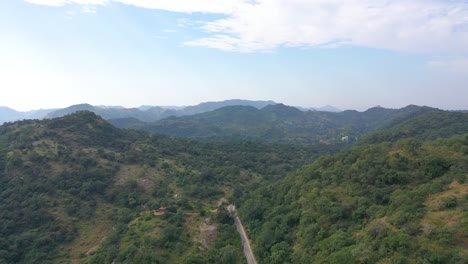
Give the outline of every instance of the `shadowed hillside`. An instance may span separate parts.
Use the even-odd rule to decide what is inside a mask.
[[[467,257],[466,248],[468,151],[466,114],[411,106],[397,110],[374,108],[365,112],[319,113],[308,118],[311,113],[276,104],[259,110],[253,107],[233,106],[194,116],[200,121],[191,123],[203,131],[203,124],[212,124],[208,132],[221,123],[240,133],[239,127],[248,128],[273,125],[283,130],[270,130],[268,136],[275,139],[297,137],[298,131],[314,129],[319,133],[340,128],[361,133],[381,126],[381,131],[366,136],[355,145],[338,153],[346,144],[265,144],[248,141],[196,141],[153,134],[142,131],[118,129],[94,113],[84,111],[55,119],[22,121],[0,125],[0,263],[225,263],[243,263],[242,248],[232,220],[223,205],[228,201],[237,205],[259,263],[384,263],[388,262],[417,263],[464,263]],[[163,121],[174,121],[179,127],[180,117]]]
[[[253,242],[254,251],[260,263],[458,263],[466,263],[468,256],[466,245],[468,241],[468,134],[454,138],[423,142],[412,139],[402,139],[393,143],[361,144],[338,154],[324,157],[279,181],[253,191],[239,209],[239,213]]]
[[[383,134],[396,133],[408,133],[404,136],[410,136],[408,129],[412,129],[415,136],[420,135],[429,138],[427,134],[432,134],[431,138],[442,137],[468,132],[468,115],[463,113],[444,111],[427,107],[411,106],[400,109],[388,109],[376,107],[363,112],[353,111],[347,111],[336,113],[312,111],[304,112],[292,107],[279,104],[275,105],[269,105],[261,109],[245,106],[232,106],[201,114],[182,117],[172,117],[153,123],[145,123],[130,119],[109,120],[111,123],[119,127],[137,129],[174,136],[187,137],[204,140],[252,140],[260,142],[289,143],[313,143],[340,144],[350,142],[355,142],[362,136],[370,132],[381,130]],[[379,137],[378,133],[372,137]]]
[[[267,145],[250,142],[214,143],[195,142],[183,139],[176,139],[135,131],[124,131],[114,127],[93,113],[79,112],[61,118],[39,121],[23,121],[0,126],[0,253],[0,263],[61,263],[71,261],[75,263],[180,263],[184,261],[191,263],[237,263],[243,259],[241,246],[232,221],[222,207],[221,198],[236,202],[248,191],[266,182],[272,182],[324,153],[335,151],[322,146],[310,147]],[[154,215],[153,211],[162,208],[168,208],[163,215]]]

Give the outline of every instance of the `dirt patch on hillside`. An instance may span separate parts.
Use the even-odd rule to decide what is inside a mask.
[[[199,233],[197,237],[196,236],[195,241],[199,242],[203,247],[202,249],[209,249],[212,247],[213,243],[216,238],[217,234],[217,229],[216,225],[212,224],[202,223],[199,227]]]

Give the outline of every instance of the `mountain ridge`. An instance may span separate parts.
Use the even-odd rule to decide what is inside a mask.
[[[244,139],[262,142],[303,143],[310,143],[327,142],[331,144],[354,142],[363,135],[370,132],[380,130],[386,130],[412,120],[419,116],[421,120],[417,124],[420,130],[429,129],[422,124],[430,121],[429,115],[433,115],[433,119],[458,119],[458,125],[449,121],[447,128],[439,128],[449,131],[465,132],[468,128],[468,115],[464,113],[445,111],[423,106],[410,105],[400,109],[390,109],[379,107],[374,107],[362,112],[351,110],[336,113],[312,111],[303,112],[296,108],[279,104],[267,106],[261,109],[244,106],[228,106],[209,112],[194,115],[179,117],[172,117],[150,123],[140,122],[136,120],[117,119],[108,121],[118,127],[135,129],[164,134],[171,136],[189,137],[204,140],[233,140]],[[433,124],[432,128],[437,128],[437,124]],[[418,130],[414,126],[412,130]]]
[[[22,112],[6,107],[0,108],[0,123],[9,122],[25,119],[31,119],[54,118],[73,113],[73,112],[86,110],[94,112],[102,116],[106,119],[127,118],[136,118],[144,122],[151,122],[172,116],[181,116],[197,114],[215,110],[226,106],[237,105],[248,105],[253,106],[259,109],[272,104],[277,104],[273,101],[261,101],[237,99],[229,99],[231,100],[204,102],[197,105],[189,106],[160,106],[144,105],[137,107],[132,107],[128,108],[116,105],[112,106],[101,105],[95,106],[85,103],[72,105],[64,108],[56,109],[41,109]],[[314,111],[322,108],[306,108],[296,107],[302,111]],[[329,108],[322,110],[327,111],[338,111],[339,109],[327,106]]]
[[[28,120],[0,125],[0,224],[0,263],[156,263],[225,263],[237,263],[243,260],[242,249],[232,220],[228,216],[222,201],[228,199],[233,202],[244,192],[265,181],[272,181],[312,160],[319,155],[336,151],[326,146],[312,147],[267,145],[250,142],[197,142],[187,139],[178,139],[138,131],[117,129],[95,113],[87,111],[80,111],[59,118],[39,120]],[[154,212],[162,208],[164,213],[157,216]],[[204,230],[207,226],[210,231],[208,235]]]
[[[0,126],[0,249],[0,263],[230,263],[243,263],[242,248],[232,220],[228,216],[223,201],[235,203],[259,263],[413,263],[464,263],[466,252],[468,142],[465,114],[438,110],[411,107],[407,109],[392,110],[372,109],[365,118],[355,111],[338,114],[315,113],[314,120],[325,120],[330,115],[362,121],[361,125],[365,128],[369,120],[381,120],[374,115],[392,115],[403,120],[383,127],[383,132],[397,130],[396,137],[376,137],[373,142],[367,142],[365,137],[352,146],[346,145],[266,144],[250,141],[205,142],[116,128],[95,113],[82,111],[54,119],[17,121]],[[263,111],[252,107],[232,106],[202,114],[223,119],[218,114],[225,112],[236,118],[236,109],[272,119],[281,116],[304,118],[294,110],[282,105],[274,105]],[[267,131],[274,137],[276,132],[291,133],[287,130]],[[276,119],[278,125],[286,125]]]

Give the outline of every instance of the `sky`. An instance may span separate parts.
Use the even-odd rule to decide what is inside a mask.
[[[232,99],[270,100],[296,106],[313,107],[332,105],[342,109],[363,110],[378,105],[397,109],[410,104],[425,105],[446,109],[468,109],[468,1],[464,0],[0,0],[0,105],[23,111],[42,108],[58,108],[80,103],[134,107],[142,105],[193,105],[202,102]]]

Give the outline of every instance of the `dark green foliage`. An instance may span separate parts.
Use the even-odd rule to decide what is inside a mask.
[[[203,217],[213,217],[203,209],[203,204],[226,196],[226,190],[237,188],[236,200],[243,195],[242,191],[254,188],[266,181],[273,181],[324,153],[336,151],[335,147],[267,145],[251,142],[197,142],[134,131],[123,131],[113,127],[94,114],[87,112],[80,112],[63,118],[40,121],[23,121],[0,126],[0,238],[0,263],[43,263],[52,262],[63,255],[58,248],[74,241],[77,236],[80,222],[84,219],[93,219],[100,204],[107,204],[111,209],[108,214],[114,227],[103,243],[103,248],[89,258],[89,263],[106,263],[115,260],[126,263],[165,263],[172,253],[182,259],[181,253],[196,247],[187,232],[185,213],[200,212]],[[214,263],[239,262],[242,258],[240,242],[231,220],[224,211],[214,218],[219,225],[219,237],[212,251],[204,257]],[[142,218],[141,213],[157,209],[162,206],[168,206],[168,213],[160,217],[166,224],[160,231],[160,239],[144,238],[146,223],[136,229],[131,226],[135,220]],[[115,177],[121,167],[127,165],[157,172],[160,176],[150,179],[150,186],[141,185],[142,176],[134,175],[122,182]],[[159,252],[146,252],[145,247],[157,247]],[[191,262],[197,261],[199,255],[195,250]],[[127,238],[132,238],[133,243],[128,243]],[[88,259],[84,251],[82,259]],[[174,199],[176,192],[181,198]]]
[[[239,206],[239,213],[253,242],[257,258],[262,263],[374,263],[381,261],[396,263],[464,263],[459,247],[463,244],[466,214],[460,214],[461,220],[452,226],[428,226],[423,220],[428,216],[428,197],[447,191],[451,183],[466,184],[468,168],[468,135],[428,142],[423,139],[463,132],[463,126],[437,132],[432,125],[424,134],[412,134],[422,139],[395,137],[377,144],[362,143],[332,156],[324,156],[336,152],[348,144],[287,145],[240,141],[231,142],[195,141],[114,128],[93,113],[81,112],[64,118],[40,121],[23,121],[0,126],[0,263],[46,263],[63,261],[68,255],[62,248],[77,242],[83,223],[89,219],[108,219],[108,232],[94,253],[81,252],[80,261],[92,263],[240,263],[244,261],[239,238],[232,220],[222,205],[215,214],[210,207],[223,197]],[[393,110],[374,108],[363,115],[350,111],[333,117],[328,113],[310,114],[314,121],[294,130],[278,121],[281,130],[264,130],[266,136],[276,140],[293,137],[300,143],[304,135],[296,137],[304,129],[336,137],[342,134],[357,135],[376,128],[390,118],[400,118],[399,125],[409,114],[414,118],[428,113],[437,115],[438,111],[416,108]],[[200,249],[193,236],[199,224],[206,219],[217,225],[217,235],[209,249]],[[466,211],[468,198],[454,194],[443,196],[435,208],[440,214]],[[301,123],[304,113],[283,106],[265,108],[262,113],[274,119],[293,119]],[[167,207],[166,214],[155,216],[152,212],[161,207]],[[229,115],[236,122],[244,122],[242,113],[237,117],[235,111]],[[221,123],[225,113],[210,113]],[[249,120],[262,129],[260,119]],[[299,170],[304,165],[320,157],[317,161]],[[455,116],[452,121],[464,121]],[[239,109],[248,112],[261,110]]]
[[[460,135],[468,132],[468,113],[452,112],[432,109],[426,111],[416,112],[404,117],[396,119],[386,126],[380,132],[372,134],[362,142],[369,143],[373,143],[385,141],[396,141],[405,138],[417,138],[420,140],[433,140],[441,137],[446,138],[456,135]]]
[[[144,123],[128,122],[128,120],[114,120],[113,124],[127,128],[138,129],[175,136],[179,136],[205,140],[251,140],[259,142],[298,144],[324,142],[331,144],[347,145],[351,142],[356,142],[359,137],[373,131],[380,129],[381,133],[376,134],[369,138],[369,142],[381,142],[387,140],[395,140],[411,136],[425,138],[446,137],[467,132],[468,117],[466,113],[440,111],[429,107],[410,106],[400,109],[387,109],[379,107],[372,108],[364,112],[348,111],[336,113],[312,111],[302,112],[295,108],[278,104],[267,106],[261,109],[247,106],[231,106],[196,115],[179,117],[172,117],[152,123]],[[344,141],[340,140],[347,135]]]
[[[105,186],[109,184],[115,168],[111,166],[103,167],[97,167],[93,159],[86,157],[80,151],[70,150],[70,160],[65,164],[66,168],[56,177],[48,177],[51,173],[51,168],[47,162],[49,160],[56,162],[62,158],[50,153],[40,154],[28,148],[28,150],[10,152],[8,155],[2,153],[2,173],[0,177],[0,198],[2,202],[0,206],[0,214],[1,224],[0,233],[5,243],[2,249],[6,249],[2,254],[0,262],[13,263],[21,262],[28,263],[45,263],[54,258],[54,250],[57,245],[71,241],[76,235],[76,227],[71,223],[67,222],[51,213],[52,209],[57,207],[57,203],[61,202],[60,207],[71,217],[91,217],[94,210],[96,197],[104,192]]]
[[[401,140],[394,143],[383,143],[372,145],[360,144],[333,156],[327,156],[277,182],[254,191],[238,210],[247,227],[254,243],[255,251],[261,263],[273,263],[277,258],[286,263],[290,259],[295,263],[376,263],[383,260],[388,260],[392,263],[405,263],[424,260],[428,263],[454,263],[463,258],[461,251],[464,246],[464,240],[456,237],[463,236],[463,222],[467,215],[456,225],[451,227],[437,228],[430,232],[426,231],[429,225],[425,219],[429,213],[427,203],[429,197],[447,190],[449,184],[465,179],[468,172],[468,155],[460,150],[464,150],[464,146],[468,146],[468,134],[456,138],[431,142],[420,142],[413,140]],[[459,210],[459,198],[448,196],[441,200],[441,209]],[[430,242],[440,248],[437,252],[430,249]],[[432,210],[439,210],[436,206]]]
[[[456,207],[458,203],[457,201],[457,197],[453,196],[448,196],[450,197],[446,197],[441,201],[443,202],[441,206],[442,209],[448,209]]]
[[[75,114],[69,115],[64,118],[61,118],[46,120],[47,132],[52,135],[57,132],[66,134],[66,137],[58,137],[58,142],[70,146],[74,143],[78,143],[82,146],[91,146],[95,147],[100,146],[120,148],[124,147],[124,142],[121,141],[124,134],[122,132],[111,125],[91,112],[78,112]],[[70,136],[75,137],[71,140]]]

